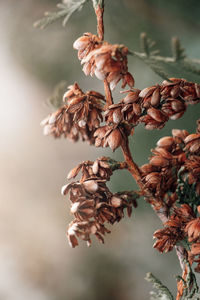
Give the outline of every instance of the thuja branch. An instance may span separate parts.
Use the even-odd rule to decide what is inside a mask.
[[[47,12],[45,13],[45,17],[35,22],[34,26],[43,29],[47,27],[49,25],[53,23],[58,20],[63,19],[63,26],[65,26],[70,18],[74,12],[81,10],[85,3],[89,1],[87,0],[66,0],[68,1],[63,0],[62,3],[57,4],[57,7],[59,9],[55,12]]]
[[[139,168],[135,162],[133,161],[131,153],[129,147],[129,142],[127,137],[124,133],[124,135],[122,138],[121,145],[122,151],[126,162],[128,166],[128,169],[138,184],[140,188],[144,191],[144,186],[141,179],[141,173]],[[100,39],[103,40],[104,27],[103,26],[103,12],[104,12],[103,8],[101,9],[98,5],[98,11],[97,8],[95,10],[97,18],[97,31]],[[161,200],[159,206],[159,211],[156,206],[153,205],[153,201],[151,201],[154,210],[157,214],[163,223],[164,223],[168,220],[166,207],[165,203]],[[110,90],[109,85],[106,79],[104,81],[105,92],[106,92],[107,105],[112,104],[112,94]],[[184,251],[181,246],[180,246],[176,248],[176,249],[182,268],[184,268],[182,262],[184,258]],[[154,93],[157,92],[153,99],[153,103],[155,101],[160,101],[157,99],[159,99],[158,95],[159,91],[155,89]],[[148,45],[144,43],[144,49],[146,49],[146,53],[148,57],[151,53],[149,52],[148,51]],[[157,116],[156,115],[156,111],[151,113],[160,119],[158,120],[162,119],[162,116],[157,113]],[[148,90],[144,92],[144,96],[146,96],[149,92],[149,90]]]
[[[161,281],[155,277],[152,273],[147,273],[145,279],[153,284],[153,287],[158,291],[156,292],[151,292],[152,300],[154,299],[157,300],[161,299],[170,300],[174,300],[174,298],[173,296],[167,287],[163,285]]]
[[[154,47],[156,45],[155,41],[150,40],[145,33],[142,33],[140,37],[141,47],[141,52],[132,51],[133,54],[145,62],[157,74],[164,79],[168,79],[169,77],[167,73],[167,66],[176,66],[176,70],[183,71],[193,74],[197,75],[199,82],[200,80],[200,59],[193,59],[186,56],[184,48],[182,47],[178,38],[173,37],[171,43],[172,53],[172,57],[164,56],[159,55],[160,50]]]
[[[104,1],[93,1],[97,19],[97,35],[86,33],[75,41],[73,45],[78,51],[78,57],[81,61],[85,75],[94,75],[104,83],[105,96],[95,91],[84,92],[77,83],[69,86],[63,97],[64,104],[55,112],[51,114],[42,122],[45,134],[51,134],[55,137],[63,136],[76,141],[80,138],[98,147],[109,147],[114,151],[121,146],[125,162],[118,162],[106,157],[98,158],[95,162],[85,161],[72,169],[68,175],[68,179],[75,178],[79,173],[80,179],[63,186],[62,191],[63,196],[69,194],[71,205],[71,212],[74,216],[74,220],[69,224],[67,235],[70,245],[75,248],[78,244],[78,238],[86,241],[88,246],[92,245],[90,235],[95,235],[100,242],[104,243],[104,235],[111,232],[105,227],[106,223],[113,224],[120,221],[124,216],[126,210],[129,217],[133,208],[137,206],[137,199],[142,195],[149,202],[165,227],[153,233],[156,240],[154,247],[161,252],[168,252],[175,248],[182,268],[183,274],[177,285],[177,300],[181,299],[187,291],[186,281],[191,273],[186,261],[190,264],[197,263],[196,271],[200,272],[200,166],[200,121],[198,122],[196,133],[190,134],[185,130],[173,130],[171,137],[164,137],[159,140],[148,163],[139,168],[133,160],[129,146],[129,138],[134,132],[134,128],[140,123],[144,123],[147,130],[161,129],[169,119],[176,120],[184,114],[189,104],[197,104],[200,100],[200,85],[182,79],[172,78],[161,83],[141,90],[134,88],[134,78],[128,71],[128,48],[123,45],[112,45],[104,40],[104,28],[103,23]],[[114,172],[122,169],[127,169],[136,181],[140,189],[139,191],[126,191],[114,193],[110,191],[107,184]],[[124,92],[125,96],[117,103],[113,102],[112,91],[121,80],[123,90],[127,84],[130,89]],[[183,60],[185,56],[180,44],[174,40],[173,57],[174,61],[178,62]],[[153,45],[143,36],[143,49],[145,57],[150,61],[151,57],[157,54],[149,49]],[[193,293],[189,286],[189,294]],[[187,200],[184,194],[187,190]]]

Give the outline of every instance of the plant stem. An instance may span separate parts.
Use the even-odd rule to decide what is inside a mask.
[[[129,146],[129,142],[127,136],[123,141],[121,145],[122,151],[126,162],[128,166],[128,169],[133,177],[136,181],[140,188],[142,189],[143,185],[141,181],[141,173],[139,168],[135,162],[133,161]]]
[[[104,81],[104,87],[106,102],[106,107],[107,107],[113,104],[113,99],[112,94],[109,83],[108,82],[106,78]]]
[[[97,19],[97,33],[100,39],[103,40],[104,38],[104,25],[103,20],[104,8],[104,4],[102,4],[102,8],[99,4],[97,7],[96,9],[95,7],[95,11]]]
[[[104,1],[101,1],[101,5],[99,4],[95,6],[94,5],[97,21],[97,33],[99,38],[103,41],[104,37],[104,24],[103,20],[104,10]],[[104,81],[104,86],[106,101],[106,107],[107,107],[112,104],[113,104],[112,92],[111,91],[110,86],[106,78]]]

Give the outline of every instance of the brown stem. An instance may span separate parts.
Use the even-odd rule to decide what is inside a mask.
[[[108,82],[106,78],[104,81],[105,99],[106,97],[106,107],[107,107],[113,104],[113,99],[112,94],[109,83]]]
[[[177,287],[177,293],[176,300],[181,300],[183,295],[184,287],[184,283],[181,279],[179,282],[178,280]],[[182,277],[185,281],[188,272],[187,267],[186,265],[183,267]]]
[[[97,19],[97,33],[100,39],[103,41],[104,37],[104,24],[103,20],[104,8],[104,4],[102,8],[99,4],[95,10],[96,15]],[[112,95],[110,88],[110,86],[106,78],[104,81],[104,86],[106,101],[106,107],[107,107],[112,104],[113,104],[113,100]]]
[[[103,21],[104,7],[101,8],[99,4],[95,10],[96,15],[97,19],[97,33],[100,39],[103,41],[104,37],[104,25]]]
[[[132,175],[134,179],[135,179],[141,189],[143,186],[143,185],[141,181],[141,173],[139,168],[135,162],[133,161],[129,146],[128,138],[124,138],[122,143],[121,146],[124,157],[126,162],[128,166],[128,169]]]

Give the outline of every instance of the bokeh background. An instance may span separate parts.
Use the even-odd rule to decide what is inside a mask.
[[[96,23],[91,3],[86,4],[83,10],[72,17],[65,29],[60,22],[43,31],[33,28],[32,24],[43,15],[45,11],[55,10],[56,0],[0,0],[0,145],[0,155],[1,163],[0,180],[1,184],[0,193],[0,299],[5,300],[125,300],[138,300],[149,299],[150,284],[143,280],[149,270],[162,280],[174,292],[176,288],[175,274],[181,274],[175,253],[161,255],[152,248],[153,243],[152,236],[154,231],[162,226],[160,222],[150,209],[149,205],[141,202],[131,218],[122,221],[111,228],[113,234],[107,235],[104,246],[93,240],[92,247],[88,249],[83,242],[77,249],[71,249],[66,241],[65,228],[71,219],[68,200],[60,195],[60,187],[65,184],[68,171],[81,161],[89,159],[94,160],[98,156],[109,155],[117,159],[123,159],[119,149],[114,154],[108,150],[96,149],[81,142],[74,144],[67,140],[55,140],[51,137],[43,137],[40,122],[50,111],[46,101],[59,81],[64,79],[70,84],[77,80],[84,90],[94,89],[103,92],[101,82],[93,78],[83,76],[76,52],[72,47],[72,42],[84,32],[96,32]],[[170,40],[172,36],[179,36],[189,57],[200,58],[200,41],[199,37],[200,27],[200,2],[196,0],[169,1],[161,0],[106,0],[105,19],[106,39],[115,43],[122,43],[134,50],[139,50],[139,34],[145,32],[156,41],[163,55],[171,55]],[[199,116],[199,107],[191,106],[181,120],[169,122],[162,131],[145,131],[142,126],[137,129],[131,143],[131,149],[136,162],[141,165],[146,162],[152,148],[161,136],[170,134],[172,128],[184,128],[191,132],[195,130],[195,121]],[[129,68],[135,78],[137,87],[142,88],[163,81],[143,63],[134,57],[129,57]],[[131,177],[125,172],[119,172],[113,177],[110,185],[113,191],[133,189],[134,185]],[[116,90],[115,99],[119,97]],[[183,74],[169,74],[179,76]]]

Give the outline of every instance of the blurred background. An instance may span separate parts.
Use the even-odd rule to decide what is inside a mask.
[[[65,236],[65,228],[71,219],[68,200],[60,195],[60,187],[65,184],[68,171],[83,160],[92,159],[104,155],[111,156],[117,159],[123,159],[119,149],[114,154],[109,150],[97,149],[81,142],[74,144],[67,140],[43,137],[40,121],[51,111],[46,102],[56,83],[64,79],[70,84],[77,80],[84,90],[95,89],[103,93],[101,82],[94,78],[85,77],[81,70],[76,51],[71,47],[73,43],[83,32],[96,32],[96,23],[90,0],[82,11],[72,16],[67,27],[63,28],[59,22],[42,31],[34,28],[32,24],[43,16],[45,11],[53,11],[58,1],[54,0],[0,0],[0,108],[0,152],[1,164],[0,179],[1,183],[0,212],[0,300],[111,300],[138,300],[149,299],[150,284],[144,280],[145,274],[150,271],[163,281],[173,292],[177,288],[174,276],[181,273],[176,256],[172,253],[161,255],[152,248],[153,243],[152,236],[154,231],[162,226],[147,204],[141,202],[130,219],[125,219],[111,228],[112,233],[105,238],[105,245],[101,245],[94,239],[90,249],[82,242],[76,249],[70,249]],[[178,36],[185,47],[188,55],[193,58],[200,58],[200,42],[199,38],[200,26],[200,2],[196,0],[169,1],[159,0],[106,0],[105,17],[105,38],[114,43],[123,43],[133,50],[139,50],[139,34],[145,32],[156,41],[163,55],[171,55],[170,40],[172,36]],[[136,161],[140,165],[146,162],[157,140],[164,135],[170,135],[172,128],[184,128],[191,132],[195,130],[195,121],[199,116],[199,107],[191,106],[181,120],[169,122],[162,131],[145,131],[143,127],[138,127],[131,142],[131,150]],[[144,64],[135,57],[129,57],[129,68],[136,81],[136,87],[141,88],[163,81]],[[115,192],[120,190],[133,189],[134,184],[127,172],[119,172],[112,177],[111,188]],[[177,70],[169,75],[184,77]],[[116,101],[119,97],[117,89],[114,94]],[[188,75],[187,80],[194,80]]]

